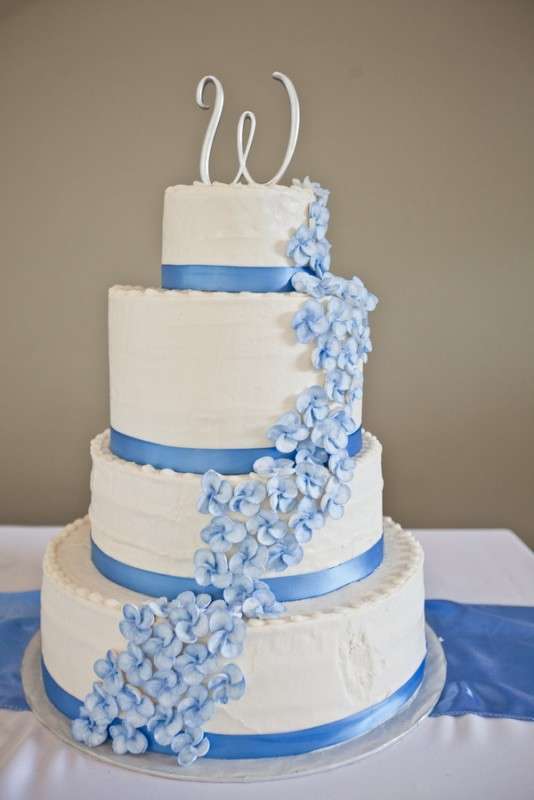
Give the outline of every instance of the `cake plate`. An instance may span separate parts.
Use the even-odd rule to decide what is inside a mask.
[[[431,628],[426,625],[427,657],[423,681],[417,692],[395,717],[366,734],[353,740],[309,753],[290,757],[237,760],[200,759],[188,768],[179,768],[172,756],[150,752],[139,756],[114,754],[109,741],[96,748],[89,748],[73,740],[70,730],[70,721],[50,703],[44,689],[41,670],[41,642],[39,632],[34,636],[27,647],[22,664],[22,680],[27,702],[39,721],[65,743],[100,761],[126,769],[171,779],[201,782],[246,782],[276,780],[308,775],[348,765],[372,754],[398,741],[429,715],[439,698],[445,683],[446,661],[440,641]]]

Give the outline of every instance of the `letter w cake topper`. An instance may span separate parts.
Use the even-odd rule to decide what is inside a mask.
[[[197,86],[196,101],[200,108],[209,110],[210,106],[204,100],[205,87],[211,83],[215,88],[215,98],[211,115],[202,146],[200,160],[200,176],[203,183],[210,184],[209,163],[213,144],[224,106],[224,92],[222,84],[219,79],[211,75],[207,75],[202,78]],[[280,72],[273,72],[272,77],[282,83],[287,91],[290,107],[290,128],[288,144],[283,161],[279,169],[265,185],[273,185],[279,182],[287,169],[294,153],[298,137],[300,121],[300,107],[297,93],[293,83],[287,76]],[[250,184],[256,184],[248,169],[247,164],[256,129],[256,117],[252,111],[246,110],[240,116],[237,127],[237,141],[238,171],[232,183],[237,183],[243,178]],[[244,146],[244,136],[245,124],[248,120],[250,126],[246,143]]]

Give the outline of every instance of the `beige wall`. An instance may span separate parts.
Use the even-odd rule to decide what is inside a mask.
[[[274,68],[289,73],[299,89],[303,114],[302,133],[290,174],[311,175],[332,189],[334,268],[343,275],[358,273],[382,300],[374,319],[375,350],[366,376],[365,423],[385,444],[386,510],[409,526],[511,526],[534,545],[533,459],[534,447],[534,172],[534,3],[513,1],[283,2],[149,2],[54,0],[0,2],[0,255],[3,278],[1,296],[1,522],[60,522],[84,513],[88,503],[88,440],[107,425],[106,287],[114,283],[158,285],[162,191],[167,184],[196,180],[199,149],[208,117],[193,104],[196,81],[210,71],[224,81],[228,99],[214,159],[218,178],[227,180],[235,170],[234,127],[238,112],[250,106],[258,113],[258,133],[252,164],[254,175],[269,177],[281,158],[287,134],[287,105],[283,90],[268,77]]]

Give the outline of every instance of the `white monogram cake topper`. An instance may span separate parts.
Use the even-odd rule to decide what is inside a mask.
[[[213,144],[224,106],[224,92],[222,84],[219,79],[211,75],[207,75],[202,78],[197,86],[196,101],[200,108],[208,110],[210,106],[204,100],[204,92],[207,85],[212,83],[215,88],[215,98],[211,115],[202,146],[200,160],[200,176],[203,183],[210,184],[209,163]],[[293,83],[286,75],[280,72],[273,72],[272,77],[283,84],[287,92],[290,105],[290,128],[288,144],[282,164],[276,174],[264,185],[272,185],[278,183],[287,169],[294,153],[298,137],[300,121],[300,107],[297,93]],[[232,183],[237,183],[243,178],[250,184],[257,184],[250,174],[247,164],[256,129],[256,117],[252,111],[246,110],[240,116],[237,127],[237,139],[238,171]],[[250,125],[246,145],[243,144],[245,125],[248,120]]]

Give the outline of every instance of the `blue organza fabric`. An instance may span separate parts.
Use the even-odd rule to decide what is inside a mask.
[[[39,627],[40,601],[40,592],[37,590],[24,592],[0,592],[0,709],[19,710],[27,710],[28,708],[22,687],[20,671],[24,649]]]
[[[441,697],[433,712],[434,716],[471,714],[534,721],[534,607],[467,604],[435,599],[426,601],[427,621],[442,641],[447,660],[447,680]]]

